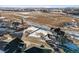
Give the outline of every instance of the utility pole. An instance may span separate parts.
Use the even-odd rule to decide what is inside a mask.
[[[25,18],[21,17],[21,24],[24,25],[24,19]]]
[[[0,12],[0,16],[1,18],[1,14]]]

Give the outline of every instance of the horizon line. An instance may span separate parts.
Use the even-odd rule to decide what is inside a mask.
[[[20,8],[18,7],[25,8],[31,8],[29,7],[33,8],[35,7],[38,8],[60,8],[73,7],[78,8],[79,6],[79,5],[0,5],[0,7],[15,7]]]

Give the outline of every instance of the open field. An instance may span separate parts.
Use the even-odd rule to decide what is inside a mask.
[[[71,21],[75,19],[73,18],[68,16],[64,13],[56,13],[58,12],[54,13],[45,13],[38,11],[40,12],[34,11],[36,12],[0,12],[0,14],[4,17],[9,20],[14,20],[12,21],[16,20],[20,19],[19,20],[23,18],[21,17],[24,17],[26,21],[30,21],[41,24],[52,26],[56,26],[60,27],[63,26],[64,21],[65,22],[73,22]],[[79,20],[77,19],[74,20],[77,22],[79,22]]]

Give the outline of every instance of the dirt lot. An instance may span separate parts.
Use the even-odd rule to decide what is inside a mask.
[[[28,21],[32,21],[38,23],[47,25],[52,26],[62,26],[63,22],[71,22],[73,18],[71,17],[65,16],[64,14],[60,13],[50,13],[36,12],[27,12],[29,13],[25,12],[2,12],[0,13],[1,15],[2,16],[9,20],[15,20],[23,18],[21,17],[26,17],[25,19]],[[75,21],[79,22],[78,20]],[[27,16],[28,16],[29,17],[27,17]]]

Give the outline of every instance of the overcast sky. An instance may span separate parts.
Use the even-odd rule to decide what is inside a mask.
[[[39,7],[48,8],[60,8],[73,7],[79,7],[79,5],[0,5],[0,7],[24,7],[22,8],[27,7],[27,8],[30,7],[32,8],[33,7],[37,7],[41,8]]]
[[[19,7],[68,7],[69,6],[70,7],[70,6],[74,6],[77,5],[76,7],[78,7],[79,4],[79,0],[0,0],[0,7],[18,7],[19,6]],[[60,6],[63,5],[63,6]],[[58,5],[60,5],[58,6]],[[54,6],[53,6],[54,5]],[[57,6],[56,6],[57,5]]]

